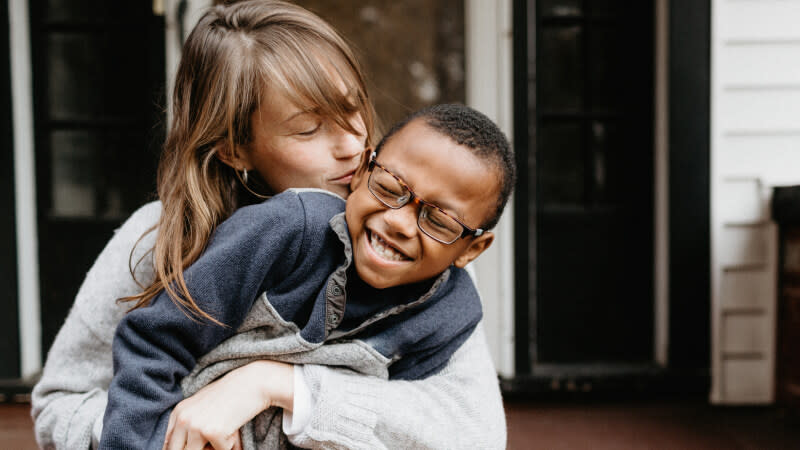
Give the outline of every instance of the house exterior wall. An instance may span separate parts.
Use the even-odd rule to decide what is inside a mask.
[[[711,402],[727,404],[769,403],[773,401],[775,344],[777,259],[777,228],[768,215],[771,189],[775,185],[800,183],[800,97],[800,30],[796,25],[800,19],[800,3],[775,0],[748,1],[714,0],[712,4],[711,153],[712,383]]]

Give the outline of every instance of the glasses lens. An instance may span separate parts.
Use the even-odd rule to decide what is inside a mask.
[[[432,237],[445,243],[452,243],[460,237],[463,231],[463,227],[451,217],[439,210],[428,205],[424,205],[421,209],[418,222],[421,229]]]
[[[400,184],[398,180],[379,166],[375,166],[369,178],[369,188],[372,193],[387,206],[394,207],[399,207],[403,205],[408,201],[409,195],[408,191]]]

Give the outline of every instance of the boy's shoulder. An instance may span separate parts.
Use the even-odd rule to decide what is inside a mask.
[[[262,202],[240,208],[235,212],[233,216],[258,217],[270,217],[276,220],[285,220],[292,217],[310,219],[321,218],[327,221],[334,215],[344,210],[345,200],[337,195],[321,189],[309,188],[290,188]]]
[[[451,266],[448,270],[448,275],[446,283],[442,288],[441,294],[445,296],[452,296],[459,299],[461,306],[481,309],[481,303],[479,293],[473,279],[466,269]]]
[[[326,190],[317,188],[290,188],[275,197],[276,198],[282,196],[293,196],[297,198],[302,202],[304,206],[309,207],[319,206],[320,207],[328,205],[330,207],[343,209],[345,204],[345,199],[336,194]]]
[[[327,229],[330,220],[334,216],[344,211],[345,207],[345,200],[336,194],[321,189],[309,188],[293,188],[287,190],[267,201],[266,203],[277,199],[279,205],[278,208],[297,208],[292,214],[301,214],[307,227],[316,228],[315,224],[323,229]]]

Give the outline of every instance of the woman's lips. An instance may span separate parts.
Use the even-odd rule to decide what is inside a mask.
[[[330,182],[336,184],[349,184],[351,181],[355,172],[355,170],[346,173],[338,177],[331,179]]]

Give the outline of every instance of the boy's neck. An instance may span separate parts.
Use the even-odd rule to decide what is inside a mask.
[[[433,278],[414,283],[396,286],[392,286],[382,289],[376,288],[363,281],[358,275],[353,265],[348,269],[346,290],[349,298],[361,298],[363,294],[367,294],[371,291],[380,291],[380,295],[393,299],[393,302],[406,299],[417,299],[428,291],[436,280],[442,275],[440,274]]]

